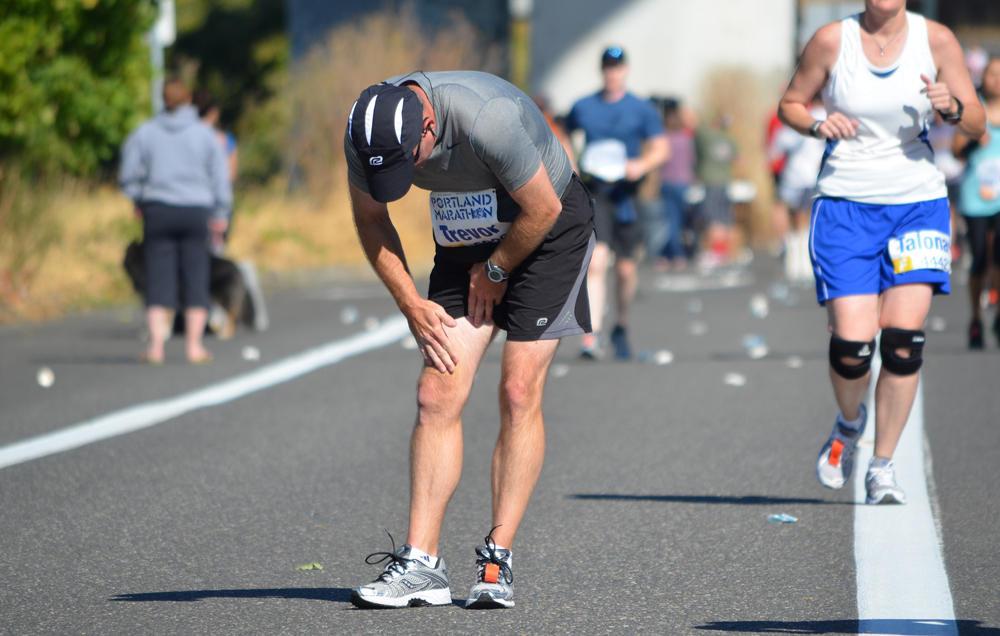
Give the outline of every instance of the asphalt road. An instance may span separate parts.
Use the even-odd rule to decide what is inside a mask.
[[[825,491],[815,482],[812,463],[836,412],[826,378],[826,321],[809,291],[774,287],[768,263],[726,279],[646,274],[632,329],[637,351],[670,350],[670,364],[578,362],[575,341],[562,344],[545,398],[548,444],[546,465],[515,548],[516,609],[477,613],[454,607],[388,611],[358,611],[349,604],[349,589],[377,575],[363,556],[389,546],[383,527],[401,539],[406,533],[407,450],[419,356],[397,342],[222,404],[191,411],[151,427],[0,469],[0,634],[612,633],[705,634],[746,633],[847,634],[859,631],[852,491]],[[218,359],[211,366],[191,368],[182,362],[180,344],[170,343],[166,367],[138,365],[137,312],[128,308],[41,325],[0,328],[0,452],[3,447],[138,404],[171,398],[254,370],[328,342],[346,339],[395,315],[393,305],[378,284],[332,282],[276,291],[269,297],[273,329],[210,344]],[[974,354],[964,350],[965,300],[961,287],[955,296],[935,301],[923,383],[933,499],[959,634],[1000,634],[1000,470],[1000,347]],[[466,441],[463,480],[449,508],[442,545],[457,602],[474,582],[473,550],[489,529],[488,465],[495,434],[499,348],[493,348],[482,366],[465,418]],[[939,633],[919,615],[890,617],[883,630],[911,634]],[[762,337],[769,349],[763,359],[750,359],[742,340],[750,334]],[[749,309],[754,293],[769,298],[768,317],[756,318]],[[40,388],[35,375],[43,366],[55,373],[52,387]],[[797,524],[768,524],[772,513],[794,514]],[[247,345],[259,349],[259,361],[243,359]],[[733,373],[743,375],[743,387],[724,382]],[[324,569],[300,572],[296,566],[316,562]],[[359,319],[345,325],[345,308]],[[882,633],[876,620],[864,633]]]

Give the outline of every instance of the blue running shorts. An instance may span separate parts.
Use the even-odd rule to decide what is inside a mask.
[[[950,210],[947,198],[908,204],[890,205],[865,204],[843,199],[819,197],[813,203],[810,233],[810,253],[816,282],[817,300],[822,305],[832,298],[855,295],[876,295],[893,286],[916,283],[932,284],[935,294],[950,294],[951,247],[950,232]]]

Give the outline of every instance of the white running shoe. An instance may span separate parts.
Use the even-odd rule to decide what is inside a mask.
[[[897,485],[894,470],[894,463],[890,461],[883,463],[873,458],[869,465],[865,481],[867,495],[865,503],[874,505],[883,504],[906,504],[906,496],[903,490]]]
[[[484,545],[476,547],[477,582],[471,589],[465,605],[466,609],[486,609],[509,608],[514,607],[512,583],[513,579],[511,567],[511,551],[503,548],[498,548],[492,538],[492,529],[490,533],[484,540]]]
[[[452,604],[452,600],[445,563],[442,558],[436,558],[434,563],[429,563],[422,559],[410,559],[410,545],[404,545],[397,549],[393,543],[393,550],[389,552],[376,552],[366,556],[366,563],[373,565],[389,560],[383,571],[372,583],[353,589],[351,601],[356,607],[370,609],[435,606]]]
[[[852,475],[853,467],[853,459],[857,444],[864,432],[867,420],[867,409],[863,403],[859,407],[860,428],[856,431],[845,426],[839,413],[830,436],[822,448],[818,457],[816,472],[818,480],[823,486],[833,489],[841,489]]]

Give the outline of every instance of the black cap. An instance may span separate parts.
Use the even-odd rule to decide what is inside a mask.
[[[610,46],[603,51],[601,58],[601,67],[603,68],[611,66],[615,66],[626,63],[626,58],[624,50],[618,46]]]
[[[369,87],[362,92],[352,107],[348,121],[348,135],[362,162],[370,194],[376,200],[383,203],[394,201],[404,196],[412,185],[414,166],[413,150],[421,138],[423,115],[423,106],[416,94],[408,88],[386,84],[377,84]]]

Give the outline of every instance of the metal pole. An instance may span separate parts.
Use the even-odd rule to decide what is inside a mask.
[[[533,5],[532,0],[508,0],[508,7],[510,18],[510,73],[512,82],[526,92],[530,92],[531,40],[531,16]]]
[[[162,90],[164,79],[164,49],[175,41],[176,37],[175,16],[175,7],[174,0],[157,0],[158,17],[146,36],[149,47],[152,71],[151,84],[151,101],[153,114],[157,114],[163,110]]]

